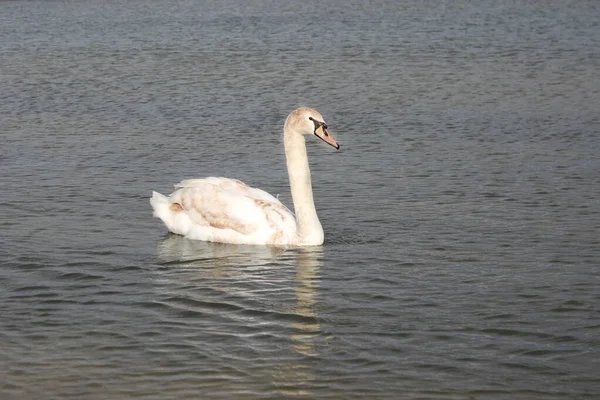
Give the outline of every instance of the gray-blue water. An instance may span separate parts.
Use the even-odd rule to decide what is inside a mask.
[[[600,9],[595,1],[302,1],[13,1],[0,4],[0,399],[279,399],[283,398],[454,399],[600,399]],[[269,191],[291,207],[280,132],[287,113],[301,104],[319,109],[342,148],[339,152],[315,140],[308,143],[315,198],[327,239],[323,246],[302,250],[208,244],[168,235],[159,220],[152,218],[148,199],[153,189],[167,194],[180,179],[215,175],[233,177]]]

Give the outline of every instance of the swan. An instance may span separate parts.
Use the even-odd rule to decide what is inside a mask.
[[[152,193],[151,203],[154,216],[162,220],[170,232],[192,239],[213,242],[237,244],[298,246],[321,245],[324,240],[324,232],[317,215],[313,198],[310,172],[305,143],[305,135],[315,135],[338,150],[340,146],[330,134],[321,114],[312,108],[302,107],[291,112],[284,123],[283,139],[290,186],[294,207],[295,215],[275,197],[263,190],[251,187],[236,179],[213,177],[185,180],[175,185],[175,191],[168,197],[156,192]]]

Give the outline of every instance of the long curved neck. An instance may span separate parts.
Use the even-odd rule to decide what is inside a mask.
[[[286,125],[284,129],[284,142],[287,166],[297,225],[298,244],[307,245],[318,245],[323,243],[324,235],[322,227],[317,215],[314,203],[311,183],[311,179],[304,136],[294,131]]]

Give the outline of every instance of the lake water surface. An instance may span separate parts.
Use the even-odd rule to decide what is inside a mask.
[[[600,8],[594,1],[398,1],[173,1],[13,1],[0,4],[0,399],[279,399],[283,398],[446,399],[598,399],[600,395]],[[234,177],[271,192],[291,207],[281,136],[283,122],[290,110],[302,105],[319,109],[342,148],[339,152],[315,140],[308,143],[316,205],[326,234],[325,245],[302,250],[200,243],[168,234],[147,203],[152,189],[166,194],[181,179],[208,176]]]

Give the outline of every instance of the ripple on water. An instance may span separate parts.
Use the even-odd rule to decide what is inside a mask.
[[[299,398],[429,399],[498,398],[545,400],[599,398],[598,282],[599,248],[598,140],[599,42],[597,7],[594,2],[439,2],[374,2],[370,8],[359,2],[286,2],[284,9],[265,1],[173,2],[37,2],[3,2],[0,17],[0,140],[0,360],[0,398],[31,399],[182,398],[266,399]],[[315,199],[327,239],[316,249],[288,249],[210,244],[165,234],[164,226],[150,215],[149,190],[167,191],[182,178],[219,175],[236,177],[278,195],[291,206],[280,127],[289,111],[302,103],[322,110],[342,148],[338,153],[307,137]]]

